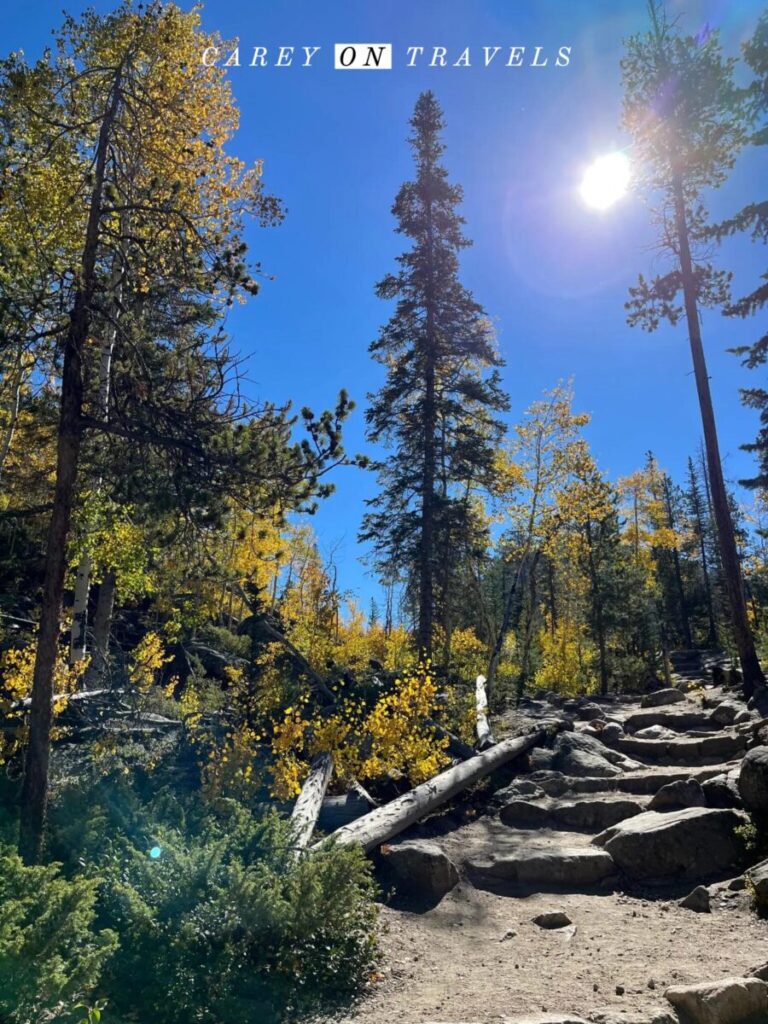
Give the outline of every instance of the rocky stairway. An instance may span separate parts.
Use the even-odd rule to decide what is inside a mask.
[[[401,886],[438,896],[442,885],[450,886],[462,877],[474,886],[513,896],[536,892],[589,892],[629,890],[640,884],[675,885],[711,880],[738,869],[744,860],[744,847],[736,830],[750,821],[741,809],[737,783],[738,769],[758,720],[742,702],[710,683],[705,691],[709,708],[704,708],[700,693],[688,695],[680,690],[661,690],[644,698],[562,701],[549,694],[549,699],[524,701],[521,710],[531,719],[551,717],[554,710],[569,717],[572,727],[558,736],[551,750],[532,750],[524,769],[507,788],[496,791],[479,818],[441,835],[431,834],[429,822],[385,849],[385,860]],[[698,652],[675,661],[692,678],[705,667]]]

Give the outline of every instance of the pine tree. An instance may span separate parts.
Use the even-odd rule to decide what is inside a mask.
[[[494,415],[508,407],[497,369],[501,364],[487,315],[459,279],[459,252],[470,244],[462,232],[464,221],[457,210],[463,194],[460,186],[451,184],[441,162],[443,115],[432,92],[420,95],[410,122],[416,177],[402,186],[392,207],[399,233],[412,240],[413,246],[398,258],[399,269],[377,284],[379,298],[398,301],[394,313],[369,350],[387,369],[385,384],[371,399],[366,415],[369,441],[386,443],[392,455],[377,464],[380,491],[364,519],[360,539],[372,542],[378,568],[384,574],[405,573],[416,598],[418,647],[422,655],[431,656],[437,603],[447,599],[439,590],[442,557],[467,545],[474,532],[472,501],[467,498],[487,481],[503,428]]]
[[[650,0],[651,31],[631,38],[622,65],[625,94],[624,122],[634,141],[640,188],[659,199],[655,211],[661,246],[671,261],[670,271],[650,281],[641,276],[628,301],[629,323],[654,331],[663,318],[674,325],[685,315],[702,421],[713,507],[734,633],[747,695],[765,683],[747,616],[742,574],[720,456],[717,432],[701,332],[700,309],[707,306],[722,307],[728,300],[728,275],[712,266],[702,245],[708,238],[707,214],[701,200],[704,189],[723,184],[747,136],[741,109],[733,106],[733,61],[723,59],[716,32],[699,38],[679,36],[666,20],[661,6]]]
[[[714,606],[710,558],[707,545],[708,531],[708,512],[693,459],[689,457],[688,464],[688,486],[685,496],[687,509],[692,526],[698,552],[705,598],[708,628],[707,629],[707,644],[712,648],[717,648],[718,637]]]
[[[751,145],[768,146],[768,11],[759,19],[754,35],[743,46],[743,58],[755,77],[738,99],[746,102],[749,116],[757,126],[750,138]],[[743,404],[760,411],[760,429],[755,442],[742,446],[745,450],[754,452],[757,458],[759,472],[755,477],[741,481],[744,485],[755,488],[765,488],[768,484],[768,389],[757,387],[750,387],[741,390]],[[738,232],[747,232],[753,242],[768,242],[768,198],[747,204],[736,216],[717,226],[712,233],[718,238]],[[748,294],[727,306],[725,310],[726,315],[744,318],[754,316],[768,304],[768,271],[762,275],[762,281]],[[743,356],[743,365],[751,369],[763,366],[768,359],[768,331],[751,345],[734,348],[733,353]]]

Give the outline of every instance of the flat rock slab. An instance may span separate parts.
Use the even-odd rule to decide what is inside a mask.
[[[749,819],[743,813],[729,809],[714,809],[696,807],[666,813],[650,811],[621,822],[597,836],[593,842],[608,851],[621,871],[631,879],[646,880],[704,879],[718,874],[743,861],[744,847],[735,832],[736,827],[747,823]]]
[[[665,991],[665,996],[688,1024],[763,1024],[768,1018],[768,985],[759,978],[726,978],[718,981],[689,986],[675,986]]]
[[[539,848],[533,846],[508,852],[490,851],[484,855],[470,857],[464,864],[471,877],[481,880],[502,881],[526,887],[538,887],[540,891],[547,891],[547,887],[576,889],[593,887],[616,875],[616,867],[610,854],[605,850],[588,847],[565,847]]]
[[[509,826],[536,828],[549,825],[561,829],[572,829],[599,832],[627,818],[642,812],[644,808],[638,802],[618,797],[607,798],[603,796],[590,799],[567,801],[544,801],[536,802],[520,800],[513,800],[500,810],[500,820]]]
[[[631,732],[658,725],[676,732],[686,732],[691,730],[712,728],[712,723],[708,714],[691,710],[681,710],[673,709],[644,710],[628,715],[623,726],[626,732]]]
[[[619,750],[639,760],[652,763],[668,763],[680,765],[710,764],[732,759],[742,755],[746,749],[746,741],[744,736],[732,733],[722,733],[718,735],[696,738],[655,740],[651,739],[641,739],[627,736],[620,738],[617,744]]]
[[[685,695],[678,688],[665,688],[645,695],[642,699],[641,703],[643,707],[658,707],[686,701]]]

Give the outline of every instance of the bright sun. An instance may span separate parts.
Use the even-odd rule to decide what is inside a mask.
[[[582,198],[587,205],[595,209],[604,210],[610,207],[626,193],[630,178],[630,163],[626,155],[618,150],[596,159],[586,170],[580,188]]]

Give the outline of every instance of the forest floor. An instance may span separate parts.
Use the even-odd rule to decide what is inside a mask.
[[[561,832],[538,828],[509,828],[489,809],[461,826],[438,828],[440,847],[460,866],[461,882],[434,905],[422,908],[403,902],[382,906],[379,929],[382,958],[379,980],[359,1003],[333,1019],[348,1024],[488,1024],[523,1015],[565,1013],[608,1024],[650,1024],[656,1015],[672,1010],[663,998],[666,987],[745,975],[768,960],[768,921],[759,919],[751,908],[749,890],[728,890],[726,876],[710,883],[711,913],[695,913],[677,903],[695,887],[691,880],[668,888],[609,885],[601,891],[561,891],[505,891],[497,886],[471,884],[465,866],[479,856],[522,855],[525,850],[592,849],[589,830]],[[739,766],[738,757],[720,765],[643,764],[634,774],[646,776],[675,770],[704,777]],[[571,927],[548,930],[533,924],[533,917],[548,911],[563,911],[572,921]],[[663,714],[675,710],[701,712],[701,699],[687,698],[684,706],[659,709]],[[623,719],[640,709],[639,700],[613,711]],[[578,798],[603,802],[616,793],[582,793]],[[643,807],[657,787],[650,783],[643,796],[633,796]],[[719,691],[708,688],[709,702],[717,701]],[[415,835],[429,836],[422,826]]]

